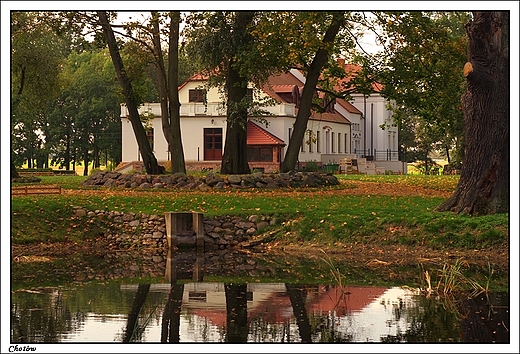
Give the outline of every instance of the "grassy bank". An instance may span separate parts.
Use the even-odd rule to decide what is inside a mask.
[[[270,190],[243,190],[203,192],[197,191],[147,190],[85,190],[81,188],[82,176],[42,176],[42,183],[61,185],[66,191],[61,195],[15,196],[11,200],[11,230],[13,243],[53,242],[67,240],[76,241],[95,236],[99,231],[95,224],[73,218],[73,206],[81,206],[91,210],[111,210],[160,215],[168,211],[198,211],[210,216],[223,215],[277,215],[285,222],[276,235],[280,240],[297,242],[302,241],[329,245],[338,242],[382,245],[397,244],[410,246],[417,245],[426,245],[437,249],[468,248],[480,249],[502,244],[508,239],[508,214],[474,217],[433,211],[444,198],[415,195],[386,195],[377,189],[392,185],[402,188],[425,188],[434,191],[452,192],[457,182],[457,176],[414,176],[338,176],[346,182],[361,183],[377,183],[372,192],[358,195],[348,192],[359,187],[354,184],[344,183],[340,186],[321,189],[302,189],[286,191]]]

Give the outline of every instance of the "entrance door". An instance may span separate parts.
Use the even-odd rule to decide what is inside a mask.
[[[204,160],[207,161],[217,160],[221,160],[222,156],[222,145],[223,147],[222,138],[222,128],[204,128]]]

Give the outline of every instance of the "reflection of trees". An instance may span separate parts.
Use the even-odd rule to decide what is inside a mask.
[[[388,336],[380,339],[384,342],[403,342],[414,343],[437,342],[492,343],[509,343],[509,319],[508,306],[500,306],[502,301],[508,302],[508,298],[504,300],[497,298],[495,294],[489,294],[491,303],[497,305],[489,307],[490,303],[484,293],[474,298],[467,298],[461,301],[454,298],[436,299],[429,299],[422,296],[414,296],[413,306],[405,306],[401,302],[394,312],[394,316],[397,322],[401,316],[408,324],[409,328],[398,332],[395,336]]]
[[[286,284],[286,289],[289,296],[293,311],[299,330],[301,341],[305,343],[312,343],[311,334],[311,328],[308,317],[304,299],[305,287],[296,285],[292,285]]]
[[[52,292],[16,292],[12,294],[11,319],[12,343],[56,343],[64,340],[69,333],[73,336],[80,331],[89,313],[102,314],[128,314],[128,319],[118,335],[117,341],[132,342],[146,342],[143,332],[153,317],[159,323],[162,317],[161,342],[175,343],[180,341],[180,331],[181,309],[184,285],[172,283],[168,297],[162,291],[150,291],[150,285],[140,285],[137,291],[121,292],[120,284],[90,284],[75,290],[72,297],[68,291],[56,290]],[[395,335],[381,336],[381,341],[386,343],[401,342],[417,343],[436,342],[501,343],[509,342],[509,297],[497,298],[489,294],[493,307],[489,309],[486,297],[484,293],[480,297],[458,302],[458,312],[450,312],[452,308],[438,299],[427,299],[422,296],[404,297],[405,301],[388,302],[394,312],[387,326],[396,331]],[[322,313],[308,311],[310,304],[316,301],[316,291],[306,286],[286,285],[286,292],[275,293],[284,300],[274,301],[272,297],[265,298],[280,307],[287,308],[287,299],[291,302],[294,318],[285,316],[282,323],[275,314],[274,307],[266,308],[266,312],[249,310],[256,315],[248,321],[247,284],[224,284],[227,320],[226,325],[217,329],[222,334],[219,340],[232,343],[257,342],[309,342],[338,343],[351,342],[357,328],[353,327],[347,332],[335,309]],[[195,329],[206,342],[211,335],[215,333],[209,318],[194,316],[191,320]],[[182,317],[184,322],[192,323],[188,317]]]
[[[43,293],[38,294],[30,293],[19,293],[13,294],[11,313],[11,342],[16,343],[55,343],[60,341],[63,333],[69,332],[78,327],[84,320],[84,316],[82,312],[72,313],[64,300],[63,294],[59,291],[54,291],[51,293]]]
[[[340,329],[337,328],[337,323],[338,319],[333,314],[329,313],[324,315],[310,317],[311,326],[313,329],[313,334],[319,338],[318,342],[325,343],[348,343],[353,341],[353,335],[346,333]]]
[[[226,327],[227,325],[226,338],[226,342],[231,343],[245,343],[247,340],[249,329],[247,323],[247,284],[225,284],[226,310],[227,314]]]
[[[144,330],[145,329],[139,329],[138,323],[139,315],[143,306],[150,289],[150,284],[139,284],[131,307],[123,340],[123,343],[128,343],[132,342],[139,341]]]
[[[398,325],[396,335],[389,335],[381,338],[382,343],[396,343],[400,342],[415,343],[437,342],[441,343],[460,342],[460,328],[458,322],[458,314],[447,311],[442,302],[434,299],[429,299],[422,296],[414,296],[410,305],[405,304],[401,301],[394,308],[394,314],[395,322],[399,322],[402,317],[408,325],[409,329],[400,329]]]
[[[308,316],[305,304],[305,300],[307,296],[308,287],[299,285],[294,285],[286,284],[287,293],[290,299],[297,325],[299,330],[301,341],[305,343],[310,343],[316,341],[326,343],[343,343],[352,341],[352,335],[342,333],[336,329],[336,319],[333,314],[328,314],[316,316]],[[336,307],[344,300],[345,293],[342,293]]]
[[[288,320],[282,323],[273,323],[268,320],[266,320],[260,315],[249,319],[249,339],[251,342],[264,343],[289,343],[294,342],[298,338],[298,334],[292,333],[291,328],[292,321]]]
[[[168,342],[173,343],[178,343],[180,339],[180,317],[184,284],[177,284],[173,283],[171,287],[165,308],[163,313],[161,329],[161,342],[164,343]]]

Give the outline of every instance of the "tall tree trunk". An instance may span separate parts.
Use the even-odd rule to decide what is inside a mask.
[[[173,283],[171,286],[166,305],[162,316],[161,333],[161,343],[179,343],[180,339],[180,319],[182,300],[184,289],[184,284]]]
[[[94,139],[93,146],[93,168],[100,168],[100,153],[99,148],[96,141]]]
[[[510,175],[509,154],[510,134],[509,130],[510,114],[509,91],[510,87],[509,50],[509,12],[475,12],[473,20],[465,26],[469,39],[468,48],[468,61],[464,67],[464,74],[467,80],[467,89],[461,98],[465,125],[465,155],[458,185],[453,195],[436,209],[440,211],[449,211],[479,215],[509,212]]]
[[[250,173],[250,168],[247,159],[247,130],[248,108],[245,99],[247,95],[247,85],[249,80],[241,76],[234,60],[230,59],[228,66],[228,74],[226,83],[227,97],[227,123],[226,136],[221,166],[221,173],[226,174],[246,174]],[[247,33],[247,27],[252,21],[254,16],[254,12],[237,12],[236,17],[234,30],[236,33]],[[244,42],[237,44],[236,50],[239,51],[239,46],[249,40],[249,36],[245,34],[242,39]],[[233,57],[232,52],[229,57]]]
[[[70,152],[70,144],[71,142],[70,135],[67,134],[66,137],[65,154],[64,158],[65,168],[67,171],[70,170],[71,155]]]
[[[308,71],[305,84],[303,89],[298,112],[294,125],[294,129],[287,148],[283,163],[281,168],[282,172],[287,172],[295,170],[301,144],[307,129],[307,125],[311,112],[313,98],[321,71],[328,58],[329,54],[326,48],[333,42],[344,22],[344,12],[336,12],[333,16],[332,21],[323,38],[323,46],[317,51]]]
[[[171,156],[171,163],[172,173],[186,173],[183,147],[181,138],[180,119],[180,103],[178,95],[178,44],[179,34],[180,12],[170,12],[170,19],[168,69],[168,74],[166,73],[160,40],[159,19],[159,14],[156,12],[152,12],[152,21],[153,45],[156,62],[157,72],[159,84],[159,92],[162,122],[162,130],[168,145]]]
[[[83,176],[88,176],[89,157],[88,154],[88,148],[85,148],[83,152],[84,168],[83,172]]]
[[[171,155],[171,161],[172,173],[186,173],[185,161],[181,136],[180,119],[180,102],[178,94],[179,79],[178,60],[179,47],[178,46],[179,34],[180,12],[170,12],[170,26],[168,64],[168,86],[169,110],[170,122],[169,129],[171,136],[171,142],[169,143]]]
[[[242,101],[247,96],[247,80],[242,79],[237,70],[233,68],[232,61],[229,66],[228,73],[227,89],[228,93],[227,112],[227,128],[224,149],[221,166],[221,173],[226,174],[250,174],[250,168],[247,159],[247,108]]]
[[[111,57],[125,98],[125,102],[129,113],[129,118],[138,144],[139,150],[143,159],[144,166],[148,174],[159,174],[163,172],[163,168],[160,167],[149,143],[147,137],[146,132],[139,117],[138,106],[134,98],[133,89],[130,81],[126,73],[113,31],[110,25],[105,11],[97,11],[102,26],[104,35],[107,42]]]

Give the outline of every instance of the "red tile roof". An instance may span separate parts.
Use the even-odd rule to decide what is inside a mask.
[[[327,122],[345,124],[350,124],[350,121],[346,118],[340,114],[335,111],[335,113],[323,112],[325,113],[318,113],[314,111],[311,111],[311,115],[308,119]]]
[[[179,91],[190,82],[201,81],[207,81],[209,78],[209,76],[198,73],[193,75],[181,85],[178,87],[178,91]]]
[[[301,91],[304,85],[300,80],[290,73],[281,73],[283,74],[273,75],[269,78],[267,84],[262,88],[266,93],[276,100],[283,103],[289,103],[279,95],[291,93],[295,85],[297,86]],[[325,112],[327,113],[318,113],[314,111],[311,111],[310,119],[315,120],[347,124],[351,122],[336,111],[333,113]],[[361,114],[354,106],[345,101],[342,104],[349,112]],[[295,112],[297,115],[297,108]]]
[[[267,83],[262,87],[263,91],[278,102],[286,103],[288,102],[278,95],[278,93],[291,93],[294,86],[296,86],[301,90],[304,85],[300,80],[290,73],[283,73],[275,75],[271,75],[268,79]]]
[[[336,103],[340,105],[348,111],[348,112],[356,114],[362,114],[362,112],[350,103],[349,102],[344,100],[345,99],[338,99],[337,98]]]
[[[271,145],[269,146],[275,145],[284,146],[286,145],[283,140],[280,139],[251,121],[248,121],[247,132],[247,145]]]
[[[270,76],[267,83],[262,88],[264,92],[277,101],[283,103],[289,103],[279,95],[291,93],[295,85],[301,91],[304,85],[298,78],[289,72],[279,74]],[[337,112],[331,113],[317,113],[313,111],[309,119],[331,122],[350,124],[349,120],[345,118]],[[349,112],[356,114],[362,114],[357,108],[345,100],[341,99],[335,101]],[[179,87],[179,90],[183,88],[188,82],[199,81],[206,81],[209,76],[202,74],[195,74]],[[345,64],[345,70],[349,73],[356,73],[361,69],[359,65]],[[347,82],[351,79],[348,78],[338,81],[338,88],[342,82]],[[382,87],[378,84],[374,82],[374,89],[377,91]]]
[[[339,90],[341,90],[342,84],[345,84],[348,88],[348,84],[351,79],[356,76],[358,72],[362,69],[360,65],[354,64],[344,64],[344,59],[338,59],[338,62],[340,65],[343,64],[346,72],[348,76],[346,78],[338,80],[336,87]],[[377,93],[381,92],[382,88],[383,88],[382,84],[373,81],[372,86],[373,90]]]

